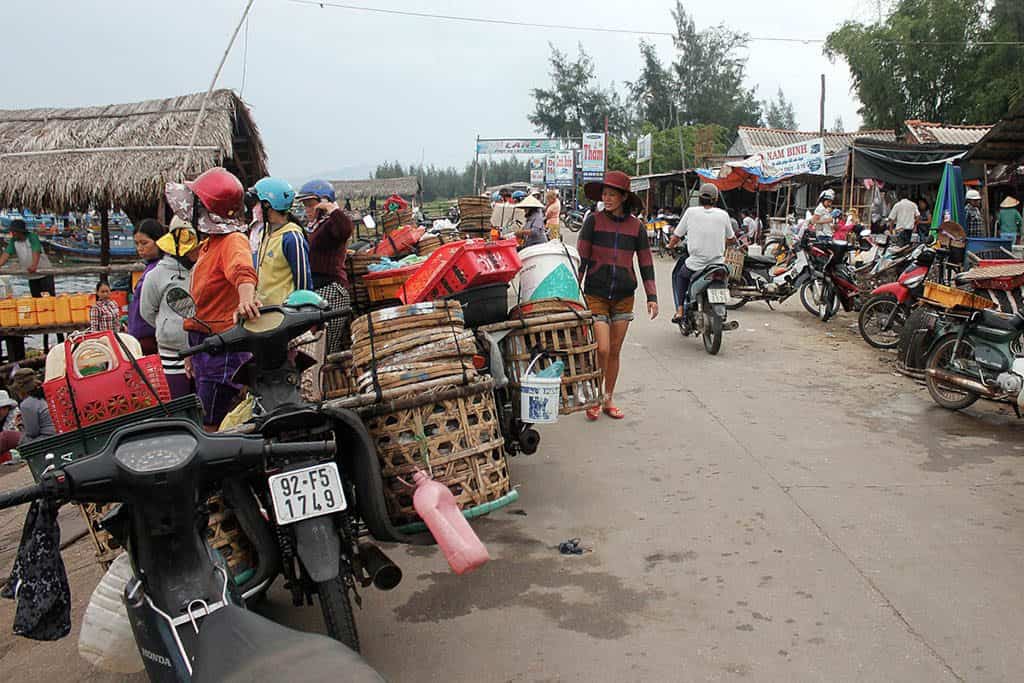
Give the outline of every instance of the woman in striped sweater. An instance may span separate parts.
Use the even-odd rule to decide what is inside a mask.
[[[653,262],[645,226],[632,213],[641,207],[639,197],[630,191],[630,178],[624,172],[612,171],[605,174],[603,182],[588,183],[585,187],[586,196],[595,201],[604,201],[604,210],[590,215],[584,223],[578,242],[581,265],[580,276],[587,305],[593,313],[598,347],[598,362],[604,373],[604,393],[600,405],[588,410],[586,414],[589,421],[597,420],[602,412],[614,419],[622,419],[625,415],[614,405],[613,396],[619,371],[621,349],[630,323],[633,319],[634,293],[638,285],[633,264],[635,257],[638,262],[646,296],[648,313],[652,320],[659,314]]]

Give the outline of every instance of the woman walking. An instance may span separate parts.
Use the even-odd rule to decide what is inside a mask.
[[[600,405],[587,410],[588,420],[597,420],[602,412],[614,419],[622,419],[624,414],[614,403],[614,392],[620,368],[620,353],[630,323],[633,319],[634,295],[638,283],[633,264],[635,258],[638,263],[646,297],[648,314],[652,320],[659,314],[653,262],[645,226],[631,213],[641,206],[640,198],[630,190],[630,177],[623,172],[612,171],[605,174],[603,181],[587,183],[584,192],[589,199],[603,202],[603,210],[591,214],[584,222],[578,242],[581,265],[580,275],[587,304],[593,313],[598,349],[598,362],[604,374],[604,392]]]
[[[545,223],[550,241],[551,240],[561,239],[560,230],[561,208],[558,191],[553,189],[546,192],[545,199],[546,204],[545,213]]]

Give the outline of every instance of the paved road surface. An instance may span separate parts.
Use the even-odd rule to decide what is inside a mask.
[[[735,314],[742,327],[727,335],[720,357],[708,357],[697,339],[683,339],[664,319],[636,322],[627,341],[619,402],[628,419],[587,424],[580,415],[544,429],[541,453],[512,461],[520,502],[475,524],[495,559],[475,575],[455,577],[434,550],[388,548],[406,575],[394,592],[367,591],[357,618],[367,658],[393,681],[955,681],[1019,681],[1024,667],[1021,636],[1024,608],[1024,427],[1009,414],[984,405],[956,415],[934,407],[923,388],[892,373],[892,358],[871,350],[856,337],[847,314],[825,326],[810,318],[795,300],[773,312],[753,304]],[[11,638],[5,626],[0,637],[0,669],[19,681],[120,680],[90,671],[74,653],[74,641],[41,645]],[[98,577],[80,543],[71,559],[78,611]],[[267,608],[271,614],[308,629],[320,628],[317,608],[293,611],[279,590]],[[558,555],[557,543],[576,536],[593,551],[576,558]],[[658,263],[660,292],[667,301],[669,262]],[[2,604],[0,623],[10,624],[11,606]],[[3,487],[25,473],[0,478]]]

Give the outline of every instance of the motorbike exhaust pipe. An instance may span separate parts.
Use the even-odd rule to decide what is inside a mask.
[[[398,586],[403,576],[401,569],[391,560],[384,553],[378,546],[366,543],[360,543],[358,549],[363,568],[375,587],[386,592]]]
[[[930,368],[926,370],[927,375],[934,378],[940,382],[950,385],[956,388],[975,393],[987,398],[994,398],[1000,395],[998,391],[981,383],[980,381],[969,378],[940,369]]]

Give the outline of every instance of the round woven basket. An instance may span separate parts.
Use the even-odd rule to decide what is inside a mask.
[[[388,410],[391,406],[378,406],[362,412],[365,423],[373,439],[381,465],[385,493],[390,517],[397,526],[420,521],[412,502],[414,473],[418,468],[431,473],[434,479],[448,486],[462,510],[497,501],[510,492],[511,484],[490,381],[480,381],[466,386],[440,388],[422,392],[406,401],[401,409]]]

